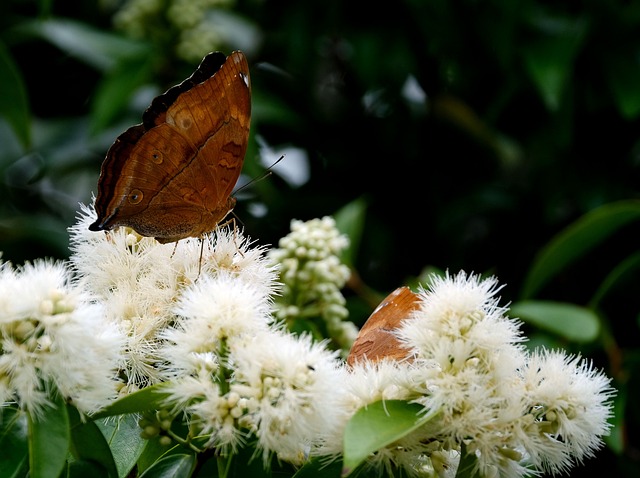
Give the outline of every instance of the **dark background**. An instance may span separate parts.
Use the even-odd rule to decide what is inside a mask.
[[[204,9],[202,19],[215,19],[228,27],[202,51],[244,49],[250,62],[253,88],[252,132],[242,182],[259,177],[278,154],[260,161],[260,140],[278,150],[291,146],[307,155],[309,175],[302,185],[293,185],[276,172],[241,193],[236,211],[248,235],[262,244],[274,244],[288,232],[290,220],[330,216],[354,201],[363,206],[361,235],[349,254],[361,282],[346,290],[355,323],[361,324],[374,305],[361,299],[363,289],[382,295],[420,275],[425,268],[495,274],[505,287],[501,292],[504,302],[515,301],[536,255],[556,235],[589,212],[617,201],[638,199],[640,172],[640,1],[544,2],[540,1],[406,0],[382,4],[334,0],[297,2],[242,0]],[[190,75],[204,53],[181,54],[178,47],[186,29],[175,25],[168,0],[155,2],[163,8],[138,18],[138,38],[113,20],[125,7],[154,4],[148,1],[58,2],[4,1],[0,7],[0,50],[3,60],[0,93],[0,237],[3,259],[17,264],[39,257],[68,258],[67,228],[74,223],[79,203],[90,204],[106,149],[121,132],[138,121],[153,97]],[[634,267],[597,306],[604,333],[590,344],[559,343],[569,350],[590,357],[609,374],[620,391],[616,441],[571,476],[607,471],[610,476],[636,476],[639,472],[637,393],[639,270]],[[639,221],[631,221],[562,271],[537,294],[537,298],[587,305],[610,269],[638,251]],[[288,154],[278,167],[295,167],[295,154]],[[406,95],[407,84],[417,87],[418,95]],[[266,214],[253,213],[258,204]]]

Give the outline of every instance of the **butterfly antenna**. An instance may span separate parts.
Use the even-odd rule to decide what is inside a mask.
[[[262,175],[256,178],[251,179],[251,180],[235,190],[233,194],[235,195],[242,190],[255,183],[259,181],[264,179],[272,174],[273,174],[273,169],[280,161],[284,159],[285,155],[283,154],[272,164],[268,167]]]
[[[230,222],[233,221],[233,222],[238,221],[242,227],[243,229],[245,226],[243,222],[240,218],[235,212],[233,209],[230,214],[234,217],[228,221]],[[235,230],[235,226],[234,224],[234,228]]]

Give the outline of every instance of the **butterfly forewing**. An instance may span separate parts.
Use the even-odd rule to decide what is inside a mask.
[[[247,60],[241,52],[234,52],[227,57],[219,53],[213,53],[207,56],[193,75],[154,100],[143,116],[143,124],[132,127],[119,137],[109,151],[102,167],[95,207],[99,219],[89,227],[93,230],[107,230],[119,225],[131,227],[143,236],[153,236],[161,242],[171,242],[187,237],[197,237],[214,229],[235,204],[235,199],[230,196],[240,174],[246,150],[249,132],[251,93]]]
[[[250,88],[247,63],[243,55],[236,53],[229,56],[223,67],[216,75],[218,80],[201,83],[181,95],[184,101],[177,102],[168,109],[165,122],[174,126],[178,132],[194,142],[199,148],[198,163],[190,171],[195,182],[202,186],[196,189],[202,194],[203,203],[207,209],[213,211],[230,195],[238,179],[246,151],[250,117]]]

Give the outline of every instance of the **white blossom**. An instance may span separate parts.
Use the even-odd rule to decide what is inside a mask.
[[[399,398],[422,405],[424,413],[433,413],[433,418],[408,435],[372,455],[365,466],[391,473],[394,467],[402,467],[409,476],[441,476],[454,470],[463,449],[476,458],[475,469],[483,476],[522,477],[546,471],[553,473],[566,472],[603,445],[602,436],[608,433],[612,405],[610,400],[614,393],[608,378],[589,363],[559,351],[528,352],[522,345],[524,338],[519,330],[519,322],[506,316],[507,308],[499,306],[496,294],[499,288],[494,278],[485,279],[462,272],[434,279],[428,289],[421,289],[419,305],[395,332],[402,345],[411,352],[409,359],[395,364],[385,360],[379,363],[357,362],[346,385],[350,397],[345,404],[353,415],[354,408],[381,399]]]
[[[258,448],[262,449],[265,462],[273,452],[281,459],[298,464],[303,462],[308,455],[314,455],[315,451],[345,420],[344,412],[338,407],[343,391],[336,386],[342,384],[343,375],[335,354],[327,350],[324,342],[314,342],[309,335],[297,336],[277,331],[268,331],[252,336],[246,335],[231,343],[230,361],[234,366],[234,377],[229,389],[253,404],[241,421],[258,436]]]
[[[15,402],[22,408],[36,415],[42,414],[51,402],[51,393],[58,393],[73,403],[81,412],[90,413],[104,406],[116,397],[117,382],[116,374],[121,362],[124,339],[115,326],[105,321],[103,308],[88,294],[73,284],[70,271],[64,263],[39,260],[15,269],[5,262],[0,271],[0,401]]]
[[[79,281],[85,289],[92,292],[104,305],[108,320],[117,324],[127,335],[125,373],[127,386],[123,393],[163,381],[166,377],[161,366],[163,359],[158,354],[166,339],[164,333],[180,318],[176,303],[187,304],[189,297],[201,290],[199,283],[208,283],[220,274],[237,278],[258,296],[265,297],[277,292],[275,269],[267,263],[263,248],[256,247],[235,228],[219,228],[202,239],[185,239],[172,244],[161,244],[153,238],[141,237],[131,229],[122,227],[106,232],[92,232],[87,228],[96,218],[92,208],[84,206],[76,224],[70,228],[72,255],[70,259],[79,277]]]

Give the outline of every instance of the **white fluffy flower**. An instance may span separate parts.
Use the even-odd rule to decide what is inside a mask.
[[[255,247],[236,229],[220,228],[201,239],[186,239],[173,244],[161,244],[154,239],[140,236],[128,228],[118,228],[108,232],[92,232],[87,228],[95,219],[95,213],[91,207],[83,207],[77,223],[70,228],[72,254],[71,261],[79,275],[82,286],[93,292],[105,306],[108,320],[116,323],[127,335],[125,374],[129,391],[159,382],[166,378],[163,372],[160,350],[164,343],[164,334],[178,318],[177,302],[190,309],[184,313],[201,315],[197,308],[208,307],[212,302],[206,298],[190,300],[196,295],[204,296],[201,284],[208,284],[220,277],[238,278],[238,282],[246,285],[244,292],[256,297],[265,297],[277,291],[275,268],[267,264],[263,248]],[[225,295],[222,291],[217,300]]]
[[[454,359],[464,360],[481,352],[493,353],[523,341],[519,331],[519,323],[504,316],[507,309],[498,305],[498,300],[495,296],[500,288],[495,277],[482,280],[476,275],[461,272],[453,277],[447,275],[443,277],[433,276],[430,288],[420,290],[420,308],[413,313],[413,319],[404,321],[399,331],[400,338],[417,356],[422,358],[449,361],[449,357],[441,357],[443,341],[459,349],[454,353]],[[454,362],[452,366],[461,365]]]
[[[345,420],[344,412],[339,406],[342,392],[343,373],[337,362],[335,353],[327,351],[324,343],[313,342],[310,336],[296,336],[276,331],[267,331],[253,336],[244,336],[230,343],[230,360],[234,368],[234,377],[230,387],[231,392],[235,392],[250,405],[241,422],[258,436],[258,448],[262,450],[265,463],[273,452],[281,459],[294,463],[300,463],[317,449]]]
[[[176,324],[161,334],[166,343],[159,352],[165,363],[163,367],[168,377],[179,377],[186,374],[195,374],[201,369],[209,370],[213,362],[218,362],[217,354],[224,353],[228,339],[248,333],[252,334],[266,329],[271,321],[270,310],[270,297],[264,294],[264,287],[256,288],[253,284],[222,269],[216,276],[205,276],[184,290],[175,308]]]
[[[589,364],[559,352],[527,352],[521,344],[524,339],[519,330],[519,323],[505,316],[507,308],[500,307],[495,296],[499,288],[494,278],[485,279],[462,272],[453,277],[435,278],[428,289],[421,290],[419,307],[395,331],[403,346],[411,351],[411,359],[394,365],[386,361],[375,364],[359,363],[353,368],[347,387],[353,404],[366,404],[379,399],[399,398],[423,405],[425,413],[434,413],[433,418],[404,438],[370,456],[368,466],[389,471],[400,466],[410,475],[418,475],[420,470],[450,469],[464,449],[476,458],[474,468],[483,476],[521,477],[542,471],[565,472],[602,445],[602,436],[608,433],[613,391],[608,378]]]
[[[482,280],[477,276],[462,272],[453,277],[448,275],[443,278],[435,277],[429,289],[420,291],[420,304],[409,319],[403,321],[397,332],[399,339],[407,349],[411,350],[415,358],[431,365],[425,386],[430,390],[420,401],[427,409],[443,409],[455,417],[455,423],[451,423],[451,428],[463,430],[472,423],[457,423],[461,420],[477,420],[481,423],[503,399],[499,391],[501,386],[512,378],[522,361],[523,349],[519,344],[523,339],[519,334],[518,323],[504,316],[506,309],[499,306],[495,295],[498,290],[497,281],[492,278]],[[460,414],[455,411],[476,408],[482,416]]]
[[[522,371],[523,404],[532,416],[533,421],[523,445],[531,457],[531,460],[539,466],[555,473],[566,471],[577,462],[592,456],[603,444],[601,436],[608,434],[610,427],[608,420],[612,416],[611,399],[615,392],[606,376],[589,362],[581,360],[579,356],[569,356],[561,351],[536,350],[528,356],[527,364]],[[562,451],[562,460],[554,460],[549,457],[551,447]]]
[[[345,423],[345,413],[340,405],[344,373],[333,352],[329,352],[322,343],[317,343],[307,336],[298,337],[280,331],[262,327],[251,332],[228,337],[224,347],[219,347],[216,353],[211,354],[208,369],[202,361],[198,369],[195,364],[203,355],[185,350],[188,356],[181,359],[183,374],[177,374],[165,389],[169,392],[168,407],[182,408],[187,412],[192,427],[201,436],[210,436],[206,446],[219,448],[223,454],[234,450],[252,436],[257,438],[257,448],[262,451],[265,466],[274,453],[281,460],[299,464],[322,447],[328,437],[336,435],[336,429]],[[217,349],[213,340],[203,346],[203,350]],[[182,332],[169,338],[178,342]],[[178,359],[177,348],[169,356]]]
[[[1,402],[15,401],[23,408],[36,414],[44,413],[44,407],[48,404],[52,387],[64,397],[72,401],[80,411],[89,413],[104,406],[115,397],[117,383],[115,376],[120,363],[124,338],[115,327],[104,320],[104,310],[92,298],[71,283],[69,271],[63,263],[37,261],[16,270],[5,263],[0,271],[0,397]]]

